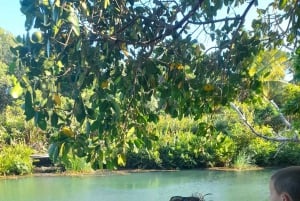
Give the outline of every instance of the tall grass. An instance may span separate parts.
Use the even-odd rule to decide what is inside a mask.
[[[247,153],[247,152],[243,150],[244,151],[239,152],[239,153],[236,158],[233,164],[233,168],[238,169],[248,169],[256,166],[253,163],[252,157],[248,154]]]

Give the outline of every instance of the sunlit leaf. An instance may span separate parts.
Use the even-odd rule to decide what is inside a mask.
[[[126,164],[126,158],[125,154],[118,154],[118,161],[117,159],[118,165],[119,165],[124,167]]]
[[[127,133],[127,137],[132,137],[132,135],[133,135],[135,131],[135,127],[131,127]]]
[[[20,97],[23,93],[23,89],[20,84],[19,82],[15,84],[16,85],[12,87],[9,92],[12,97],[15,98],[15,99]]]
[[[106,9],[110,4],[110,0],[104,0],[104,9]]]

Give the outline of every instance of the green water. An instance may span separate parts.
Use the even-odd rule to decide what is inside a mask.
[[[268,181],[271,174],[271,170],[248,171],[236,172],[230,172],[207,170],[192,170],[190,171],[160,172],[134,173],[119,175],[93,176],[52,176],[30,177],[14,179],[0,180],[0,201],[167,201],[174,195],[188,196],[199,193],[205,194],[209,193],[213,194],[206,197],[206,201],[268,201]]]

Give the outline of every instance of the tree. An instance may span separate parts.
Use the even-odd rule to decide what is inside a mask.
[[[204,113],[212,111],[217,105],[226,104],[244,89],[255,89],[257,84],[247,72],[254,57],[262,48],[294,43],[298,47],[298,40],[299,14],[299,2],[295,0],[275,0],[264,10],[259,10],[260,17],[252,20],[253,31],[247,31],[244,27],[245,19],[250,9],[254,9],[260,1],[254,0],[247,2],[243,0],[152,1],[114,0],[95,1],[89,0],[42,0],[20,0],[22,13],[26,15],[25,27],[28,32],[23,44],[13,49],[18,53],[20,68],[26,72],[21,83],[25,90],[25,112],[27,120],[34,119],[38,126],[51,132],[53,142],[50,150],[54,158],[59,154],[63,155],[71,151],[80,156],[87,156],[98,168],[105,164],[111,167],[116,163],[123,164],[125,160],[124,155],[128,147],[151,146],[145,127],[146,122],[157,121],[159,112],[163,111],[177,117],[192,115],[198,118]],[[208,35],[218,46],[210,50],[198,41],[198,34]],[[268,12],[269,8],[282,13],[271,18],[263,18],[270,16]],[[280,23],[285,19],[289,21],[286,29],[279,29]],[[219,18],[218,14],[226,10],[229,17]],[[240,14],[234,11],[242,5],[246,5]],[[285,36],[289,36],[287,41],[281,40]]]
[[[0,61],[5,64],[8,65],[12,63],[13,62],[14,54],[10,51],[10,47],[14,47],[16,44],[15,37],[14,39],[13,35],[1,28],[0,29],[0,42],[1,46],[0,53]]]
[[[276,50],[262,52],[257,55],[249,70],[249,75],[260,81],[261,83],[256,91],[255,96],[252,107],[253,113],[257,113],[255,120],[252,123],[250,119],[241,108],[234,103],[230,103],[231,107],[238,113],[241,120],[250,130],[255,135],[264,139],[283,143],[288,142],[293,142],[300,143],[298,134],[299,128],[299,120],[298,122],[299,108],[298,104],[300,86],[294,83],[290,83],[285,80],[286,72],[291,67],[291,63],[288,59],[287,53]],[[261,125],[266,125],[272,130],[271,135],[265,135],[256,130],[254,123]]]
[[[13,67],[14,55],[10,50],[10,47],[14,47],[16,44],[16,42],[12,34],[8,33],[4,29],[0,28],[0,79],[0,112],[4,109],[6,105],[12,102],[12,98],[8,95],[7,91],[11,83],[9,73],[14,71],[10,68]]]

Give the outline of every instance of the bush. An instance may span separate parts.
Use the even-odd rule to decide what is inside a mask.
[[[33,152],[33,150],[27,146],[22,144],[18,144],[14,145],[4,145],[0,151],[0,175],[22,175],[31,173],[33,168],[32,161],[31,157],[30,157]]]
[[[274,151],[271,156],[272,158],[272,164],[270,165],[277,166],[298,165],[300,165],[300,160],[299,156],[300,148],[300,144],[296,143],[287,143],[283,144],[278,144],[278,149],[277,147],[276,152]]]

